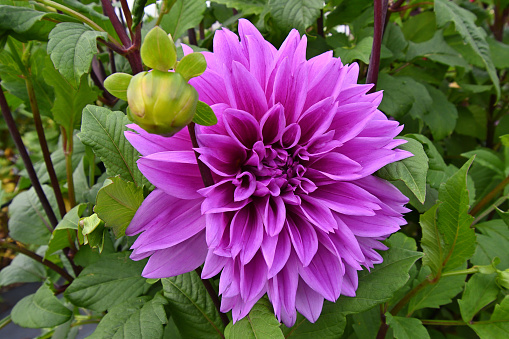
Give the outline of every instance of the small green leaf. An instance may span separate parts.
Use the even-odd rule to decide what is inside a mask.
[[[490,149],[482,148],[463,153],[460,155],[466,158],[470,158],[475,155],[475,163],[492,170],[501,176],[505,178],[504,170],[505,172],[505,165],[503,161],[500,157],[499,153],[496,152]]]
[[[201,101],[197,102],[196,112],[193,118],[193,122],[199,125],[206,126],[211,126],[217,124],[217,118],[211,107],[205,103]]]
[[[186,81],[189,81],[191,78],[199,76],[205,72],[207,65],[205,58],[203,54],[194,52],[183,57],[178,63],[176,67],[175,71],[179,73],[183,76]]]
[[[122,179],[135,182],[139,186],[150,184],[137,167],[136,162],[140,155],[127,140],[123,133],[128,130],[126,126],[130,121],[124,113],[117,111],[113,112],[106,108],[89,105],[83,109],[82,125],[81,132],[77,135],[85,145],[92,147],[96,155],[99,156],[104,163],[109,176],[119,175]]]
[[[30,328],[44,328],[53,327],[64,323],[72,318],[72,311],[63,305],[53,294],[47,284],[43,284],[37,291],[36,293],[25,297],[16,304],[11,312],[12,320],[14,323],[20,326]]]
[[[426,181],[432,188],[438,189],[443,182],[448,178],[447,172],[447,166],[444,161],[442,155],[438,151],[432,141],[423,135],[419,134],[409,134],[404,137],[414,139],[418,141],[422,144],[424,152],[425,152],[428,158],[429,169],[427,174]]]
[[[248,315],[234,324],[231,321],[225,329],[225,339],[254,339],[259,338],[276,339],[278,338],[283,339],[284,337],[281,331],[279,323],[275,317],[270,302],[266,299],[262,298],[255,304]]]
[[[141,275],[146,260],[134,262],[129,257],[129,252],[122,252],[105,255],[103,254],[98,261],[86,267],[65,291],[65,297],[75,305],[81,307],[88,308],[95,311],[102,312],[131,298],[141,295],[147,291],[150,286]]]
[[[130,299],[111,308],[101,321],[92,335],[87,338],[91,339],[150,338],[163,338],[163,325],[167,323],[167,316],[163,306],[167,304],[166,299],[158,293],[152,300],[148,295]]]
[[[486,321],[481,324],[472,324],[468,323],[469,326],[478,334],[481,339],[506,338],[509,334],[509,296],[505,296],[501,303],[495,306],[494,312],[493,312],[489,321]]]
[[[174,277],[161,279],[163,285],[164,295],[169,301],[168,307],[183,339],[184,338],[202,338],[206,339],[211,338],[221,338],[224,330],[224,326],[215,307],[197,273],[195,272],[190,272]]]
[[[324,2],[319,0],[269,0],[267,6],[270,10],[270,13],[273,18],[276,25],[285,30],[289,30],[293,28],[298,29],[302,34],[305,30],[305,29],[312,25],[320,15],[320,10],[324,7]]]
[[[361,41],[351,48],[347,47],[341,47],[334,50],[335,55],[341,59],[342,63],[347,64],[351,63],[356,60],[360,60],[365,63],[369,64],[373,41],[373,37],[365,37]]]
[[[395,339],[429,339],[430,337],[426,329],[422,324],[422,323],[419,319],[403,317],[393,316],[388,312],[385,314],[387,323],[393,330],[394,336]]]
[[[420,142],[409,138],[402,138],[408,141],[404,144],[397,147],[399,148],[408,151],[414,155],[414,156],[387,165],[376,173],[381,177],[388,180],[402,180],[406,185],[415,195],[421,203],[424,203],[426,195],[426,176],[428,169],[428,158]]]
[[[127,101],[127,89],[131,80],[132,75],[125,73],[114,73],[106,78],[104,82],[104,86],[108,92],[120,99]]]
[[[207,8],[205,1],[201,0],[177,0],[171,8],[170,12],[164,16],[161,22],[161,27],[175,39],[180,38],[188,29],[196,27],[201,21],[203,19],[204,13]]]
[[[467,283],[462,298],[458,302],[460,308],[462,319],[468,324],[480,310],[495,300],[500,291],[495,281],[496,275],[492,274],[488,275],[484,274],[474,274]]]
[[[37,282],[41,282],[45,280],[47,276],[44,266],[40,263],[31,258],[24,255],[25,254],[18,253],[16,256],[8,266],[3,268],[0,272],[0,286],[6,286],[14,283]]]
[[[500,265],[497,267],[502,270],[509,268],[509,251],[506,250],[509,248],[509,230],[506,224],[500,219],[496,219],[485,222],[476,224],[476,228],[480,233],[477,234],[477,245],[475,253],[471,260],[474,265],[489,265],[495,257],[500,257]]]
[[[86,208],[86,204],[79,204],[70,210],[59,223],[52,233],[48,246],[48,248],[45,253],[45,258],[46,258],[55,252],[64,248],[69,247],[71,242],[74,243],[76,236],[76,232],[78,229],[78,224],[81,217]]]
[[[458,118],[458,113],[456,108],[447,98],[443,92],[430,85],[426,84],[426,88],[433,101],[432,105],[428,111],[424,113],[423,120],[429,127],[434,140],[437,141],[441,140],[450,135],[453,131],[456,125],[456,121]]]
[[[145,13],[144,11],[148,0],[135,0],[133,4],[132,11],[132,25],[131,29],[134,31],[137,25],[138,26],[142,21],[143,17]]]
[[[337,311],[337,304],[325,300],[320,316],[316,322],[312,323],[300,314],[297,315],[297,319],[295,323],[291,328],[281,325],[285,338],[294,339],[310,339],[310,333],[312,333],[314,337],[324,339],[333,339],[340,338],[343,333],[347,323],[345,315],[342,313]]]
[[[156,26],[150,30],[146,36],[141,47],[140,53],[144,64],[151,68],[164,72],[166,72],[174,67],[177,60],[176,48],[171,37],[167,35],[163,29],[158,26]]]
[[[104,224],[95,213],[90,216],[81,219],[80,222],[78,237],[80,238],[80,243],[84,245],[88,244],[92,248],[98,248],[100,254],[102,252],[104,245],[104,240],[106,233],[105,229]]]
[[[113,228],[116,237],[118,238],[125,235],[125,231],[134,216],[135,213],[143,201],[143,189],[130,182],[126,182],[117,176],[111,179],[112,182],[99,190],[97,197],[97,201],[94,210],[101,219],[105,222],[105,226]]]
[[[78,84],[83,74],[89,73],[93,57],[98,53],[97,46],[97,38],[107,39],[107,33],[93,30],[84,24],[72,23],[60,23],[50,32],[47,49],[53,63],[59,71],[69,82]]]

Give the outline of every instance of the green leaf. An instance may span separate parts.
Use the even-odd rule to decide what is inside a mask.
[[[458,302],[462,318],[468,324],[480,310],[495,300],[500,290],[495,282],[496,274],[492,274],[488,275],[479,273],[472,276],[467,283],[462,298]]]
[[[409,302],[407,314],[411,314],[420,309],[427,308],[440,308],[440,306],[451,303],[453,298],[463,290],[465,282],[465,275],[457,275],[455,276],[451,276],[441,277],[437,283],[426,286],[426,287],[418,292]],[[414,282],[413,287],[415,287],[430,275],[430,271],[429,267],[423,266],[418,277]]]
[[[387,323],[393,330],[394,336],[395,339],[429,339],[430,337],[425,327],[424,327],[419,319],[403,317],[393,316],[388,312],[385,314]]]
[[[469,105],[467,108],[459,107],[458,110],[459,118],[458,118],[455,130],[458,134],[460,134],[477,138],[480,140],[484,140],[486,138],[487,128],[487,116],[485,107],[477,105]]]
[[[316,19],[320,16],[320,10],[324,7],[324,2],[319,0],[269,0],[267,6],[270,10],[271,15],[278,26],[285,30],[289,31],[293,28],[298,29],[302,34],[305,30],[305,29],[315,23]]]
[[[144,266],[147,261],[132,261],[129,257],[129,251],[100,256],[100,260],[85,268],[75,280],[70,285],[65,292],[65,297],[77,306],[91,309],[95,311],[102,312],[133,297],[139,296],[147,291],[150,286],[141,275]]]
[[[408,151],[414,155],[414,156],[387,165],[377,172],[378,176],[387,180],[402,180],[406,185],[415,195],[421,203],[424,203],[426,195],[426,177],[428,169],[428,158],[420,142],[410,138],[403,138],[408,142],[397,147],[399,148]]]
[[[197,102],[196,112],[193,118],[193,122],[199,125],[206,126],[211,126],[217,124],[217,118],[211,107],[205,103],[201,101]]]
[[[120,99],[127,101],[127,89],[131,80],[133,76],[129,74],[118,72],[120,73],[115,73],[107,77],[104,82],[104,86],[108,92]]]
[[[73,23],[60,23],[50,32],[47,50],[55,67],[63,75],[65,79],[72,83],[78,84],[83,74],[89,74],[93,56],[98,53],[97,46],[97,38],[107,39],[107,33],[95,31],[83,24]]]
[[[30,190],[21,193],[16,196],[9,207],[10,218],[8,222],[9,234],[15,240],[28,244],[43,245],[47,244],[51,235],[49,229],[51,225],[49,221],[34,189],[30,187]],[[43,190],[50,203],[51,206],[56,215],[58,210],[56,200],[52,189],[48,186],[42,185]]]
[[[443,237],[438,228],[437,219],[437,211],[440,204],[437,204],[420,216],[420,223],[422,230],[422,235],[421,244],[424,253],[423,264],[429,267],[435,277],[441,271],[444,258],[445,244]]]
[[[409,17],[408,20],[404,21],[402,27],[402,31],[406,39],[415,43],[427,41],[433,37],[436,26],[435,14],[431,11],[427,11]]]
[[[130,182],[126,182],[118,177],[111,178],[112,182],[99,190],[97,197],[97,201],[93,211],[105,222],[105,226],[113,228],[116,237],[118,238],[125,235],[125,231],[144,199],[143,194],[143,189]]]
[[[267,299],[262,298],[255,304],[248,315],[234,324],[231,321],[225,329],[225,339],[247,339],[266,338],[268,339],[285,338],[280,328],[280,324],[274,315],[271,303]]]
[[[501,94],[499,81],[494,64],[491,58],[489,47],[485,39],[483,30],[475,24],[476,16],[468,10],[462,8],[452,1],[444,0],[435,0],[435,13],[438,27],[443,27],[449,22],[453,22],[457,31],[462,37],[464,42],[468,44],[481,59],[494,85],[498,100]]]
[[[123,180],[135,182],[139,186],[146,185],[148,182],[137,168],[136,162],[139,157],[139,153],[134,149],[124,136],[124,132],[128,130],[125,125],[131,123],[126,115],[118,110],[113,112],[106,108],[89,105],[83,110],[82,125],[81,132],[77,135],[85,145],[92,147],[95,153],[104,163],[109,176],[119,175]]]
[[[383,263],[377,265],[369,272],[366,270],[359,272],[359,285],[354,298],[341,296],[335,304],[337,312],[342,312],[346,314],[358,313],[369,309],[383,302],[390,300],[395,292],[403,286],[409,278],[408,272],[417,259],[422,258],[422,253],[406,249],[408,237],[401,233],[396,233],[389,238],[385,244],[389,246],[389,250],[382,252]]]
[[[491,316],[490,320],[479,324],[474,323],[472,324],[468,324],[479,336],[482,339],[505,338],[509,336],[509,296],[505,296],[501,303],[495,306],[495,309]]]
[[[169,13],[165,15],[161,21],[161,26],[167,33],[171,34],[172,38],[175,40],[181,37],[188,29],[193,28],[199,24],[203,18],[204,13],[206,9],[206,3],[202,0],[177,0],[171,9]]]
[[[427,173],[426,182],[432,187],[438,189],[441,184],[449,177],[446,172],[447,166],[444,161],[442,155],[438,151],[432,141],[423,135],[419,134],[408,134],[404,137],[414,139],[418,141],[422,144],[424,152],[425,152],[428,158],[429,169]]]
[[[184,338],[206,338],[220,338],[224,330],[224,326],[215,307],[197,273],[195,272],[190,272],[174,277],[161,279],[163,285],[164,295],[169,301],[168,307],[183,339]]]
[[[25,254],[18,253],[9,265],[3,268],[0,272],[0,286],[6,286],[15,283],[41,282],[45,280],[47,276],[44,266],[40,263],[29,257],[24,255]]]
[[[433,101],[432,105],[428,111],[424,113],[423,120],[430,128],[430,131],[435,141],[441,140],[450,135],[453,131],[456,125],[456,121],[458,118],[458,113],[456,107],[450,102],[448,100],[445,94],[441,91],[430,85],[426,84],[426,88]]]
[[[171,37],[167,35],[163,29],[158,26],[156,26],[147,33],[140,50],[141,56],[143,63],[149,67],[166,73],[169,69],[173,69],[177,60],[176,48]]]
[[[474,255],[471,260],[474,265],[489,265],[494,257],[499,257],[501,261],[498,268],[502,270],[509,268],[509,251],[506,250],[509,248],[509,229],[502,220],[497,219],[475,225],[477,229],[480,233],[477,234],[477,247]]]
[[[353,323],[352,321],[352,326],[358,338],[376,338],[378,332],[381,324],[380,309],[375,307],[369,310],[359,313],[352,315]]]
[[[492,170],[501,176],[505,178],[505,165],[503,161],[500,157],[499,153],[496,152],[490,149],[483,148],[478,149],[463,153],[460,155],[466,158],[470,158],[475,155],[475,163]]]
[[[285,338],[296,339],[307,339],[311,336],[322,339],[333,339],[340,338],[343,333],[347,323],[345,315],[337,311],[337,304],[325,300],[320,316],[316,322],[312,323],[299,313],[296,322],[291,328],[281,325]]]
[[[88,104],[95,101],[97,97],[97,93],[90,88],[87,77],[83,76],[78,82],[79,84],[77,87],[68,82],[53,66],[50,61],[47,61],[44,73],[45,79],[48,84],[54,88],[56,98],[52,109],[53,119],[67,130],[68,135],[72,134],[73,129],[79,127],[81,119],[83,108]]]
[[[47,284],[43,284],[37,291],[36,293],[25,297],[16,304],[11,312],[12,320],[14,323],[20,326],[30,328],[42,328],[53,327],[64,323],[72,318],[72,311],[65,307],[53,294]]]
[[[86,208],[86,204],[79,204],[73,208],[68,212],[66,214],[53,231],[44,257],[46,258],[55,252],[64,248],[69,247],[71,243],[75,244],[74,243],[76,237],[76,233],[78,229],[78,224],[81,217]]]
[[[216,3],[223,4],[230,8],[234,8],[246,16],[250,14],[254,14],[256,15],[262,13],[267,3],[267,0],[215,0],[212,2]]]
[[[509,68],[509,46],[492,38],[493,37],[488,37],[488,42],[493,62],[496,68],[501,69],[505,69]]]
[[[55,13],[37,11],[31,8],[16,6],[0,5],[0,36],[5,35],[11,35],[15,38],[21,41],[36,40],[46,41],[49,33],[55,26],[57,22],[66,21],[77,22],[79,21],[69,16]]]
[[[425,42],[417,43],[410,42],[407,52],[405,57],[407,61],[411,61],[419,57],[424,57],[439,63],[451,66],[456,66],[469,69],[470,67],[469,63],[455,49],[448,45],[443,36],[443,29],[435,32],[434,37]]]
[[[162,338],[163,334],[163,325],[167,323],[167,316],[163,306],[167,304],[167,300],[158,293],[152,300],[149,296],[144,296],[130,299],[111,308],[101,321],[94,332],[88,339],[110,339],[133,338]]]
[[[178,63],[176,67],[175,71],[179,73],[188,81],[192,78],[199,76],[205,72],[207,65],[205,58],[202,53],[198,53],[194,52],[183,57]]]
[[[446,183],[442,184],[439,190],[439,201],[441,202],[438,213],[438,229],[443,235],[446,246],[445,258],[449,257],[444,271],[453,269],[461,265],[474,254],[475,248],[475,232],[470,226],[474,218],[468,214],[469,206],[469,194],[467,188],[467,172],[474,159],[472,158],[464,164],[459,171],[450,178]]]
[[[80,220],[78,237],[80,238],[80,243],[84,245],[88,244],[92,248],[97,248],[101,254],[104,246],[105,237],[107,233],[105,229],[104,224],[98,217],[95,213],[90,216],[83,218]]]
[[[347,64],[351,63],[356,60],[360,60],[366,64],[370,64],[369,63],[372,47],[373,37],[366,37],[359,42],[359,43],[352,47],[341,47],[334,50],[335,56],[340,58],[343,64]]]

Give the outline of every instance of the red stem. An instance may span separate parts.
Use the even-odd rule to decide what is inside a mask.
[[[366,83],[371,83],[375,85],[370,89],[370,93],[376,91],[376,86],[378,78],[380,59],[381,46],[382,42],[384,26],[388,0],[374,0],[374,38],[372,47],[372,51],[368,70],[367,74]]]

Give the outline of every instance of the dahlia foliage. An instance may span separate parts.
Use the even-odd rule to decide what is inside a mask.
[[[406,141],[395,139],[402,129],[396,121],[390,121],[377,108],[382,99],[382,92],[366,94],[372,85],[357,85],[358,64],[344,65],[330,51],[306,61],[306,37],[293,30],[277,51],[248,20],[240,20],[239,37],[225,28],[215,33],[213,53],[203,52],[208,65],[205,74],[190,81],[199,93],[199,99],[211,106],[218,118],[218,124],[210,127],[195,126],[199,147],[193,150],[189,133],[186,129],[169,138],[150,134],[133,123],[125,136],[142,155],[138,162],[139,169],[156,187],[139,208],[126,233],[130,235],[140,234],[133,246],[132,260],[150,257],[142,275],[149,278],[170,277],[190,271],[204,264],[202,278],[207,279],[219,274],[222,312],[232,311],[234,321],[245,317],[256,302],[266,293],[279,320],[290,326],[294,325],[298,311],[313,323],[319,317],[324,299],[335,302],[340,295],[355,296],[358,283],[357,271],[383,261],[377,250],[387,249],[380,241],[406,224],[401,214],[409,211],[403,206],[408,200],[391,184],[374,176],[374,172],[388,164],[412,156],[409,152],[394,148]],[[215,184],[205,188],[198,168],[194,150],[199,153],[199,158],[212,172]],[[184,46],[184,52],[191,53],[190,48]]]

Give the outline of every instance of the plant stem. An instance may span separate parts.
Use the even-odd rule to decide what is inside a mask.
[[[128,47],[131,46],[131,42],[125,30],[125,28],[120,22],[118,16],[117,16],[111,3],[109,0],[101,0],[102,7],[104,12],[110,20],[116,32],[119,37],[121,42],[124,47]],[[38,0],[41,1],[49,1],[47,0]]]
[[[126,20],[126,24],[128,29],[130,33],[131,39],[134,40],[134,38],[131,26],[132,26],[132,15],[127,2],[126,0],[120,0],[121,5],[124,16]]]
[[[477,215],[484,207],[486,205],[500,193],[509,183],[509,176],[508,176],[501,182],[490,192],[473,207],[469,214],[473,216]]]
[[[76,204],[74,188],[73,175],[72,157],[73,151],[73,131],[66,131],[64,127],[61,126],[63,138],[63,148],[65,157],[66,171],[68,190],[68,197],[70,205],[70,208],[73,208]]]
[[[423,325],[442,326],[458,326],[475,325],[488,324],[505,322],[509,322],[509,320],[503,319],[499,319],[501,320],[495,320],[477,321],[473,321],[468,323],[463,321],[455,320],[421,320],[421,321]]]
[[[202,270],[199,266],[195,271],[198,275],[203,284],[212,300],[218,312],[222,322],[225,327],[228,325],[229,321],[228,317],[223,313],[220,310],[220,302],[216,292],[208,279],[201,279],[201,274]]]
[[[324,31],[324,15],[323,10],[324,9],[320,10],[320,15],[317,20],[317,35],[322,36],[320,37],[325,38]]]
[[[380,61],[381,46],[382,42],[384,26],[385,22],[385,17],[387,10],[387,6],[388,0],[374,0],[374,37],[368,70],[367,74],[366,83],[371,83],[375,85],[370,89],[369,93],[376,91],[376,88],[378,77]]]
[[[475,218],[470,227],[474,227],[475,223],[476,224],[489,214],[496,208],[504,202],[509,198],[509,195],[505,195],[497,200],[481,213]]]
[[[6,248],[10,249],[16,252],[21,253],[25,255],[46,266],[60,275],[65,279],[71,283],[74,279],[67,271],[54,263],[50,261],[45,259],[37,254],[18,244],[5,239],[0,239],[0,246]]]
[[[196,33],[194,28],[190,28],[189,30],[188,28],[188,33],[189,43],[196,46],[198,45],[197,40]]]
[[[62,194],[55,170],[53,165],[45,136],[44,129],[36,97],[35,91],[33,86],[31,70],[29,64],[24,64],[26,72],[24,76],[26,86],[31,108],[33,115],[34,122],[45,164],[55,196],[61,217],[63,217],[66,213],[66,209]],[[12,52],[16,53],[14,49],[11,47]]]
[[[85,23],[95,30],[108,33],[104,29],[94,22],[85,16],[65,6],[50,0],[34,0],[37,2],[48,6],[54,8],[75,18]],[[112,42],[119,42],[109,34],[108,35],[108,39]]]
[[[476,266],[473,267],[469,269],[460,270],[443,273],[441,275],[442,279],[444,277],[450,276],[463,275],[473,274],[479,272],[479,271],[478,267],[474,267]]]
[[[35,171],[31,160],[25,147],[18,129],[17,128],[4,94],[2,86],[0,84],[0,107],[5,121],[7,125],[12,138],[18,150],[23,161],[33,187],[52,226],[50,232],[54,229],[58,223],[58,221],[50,204],[43,190]]]

